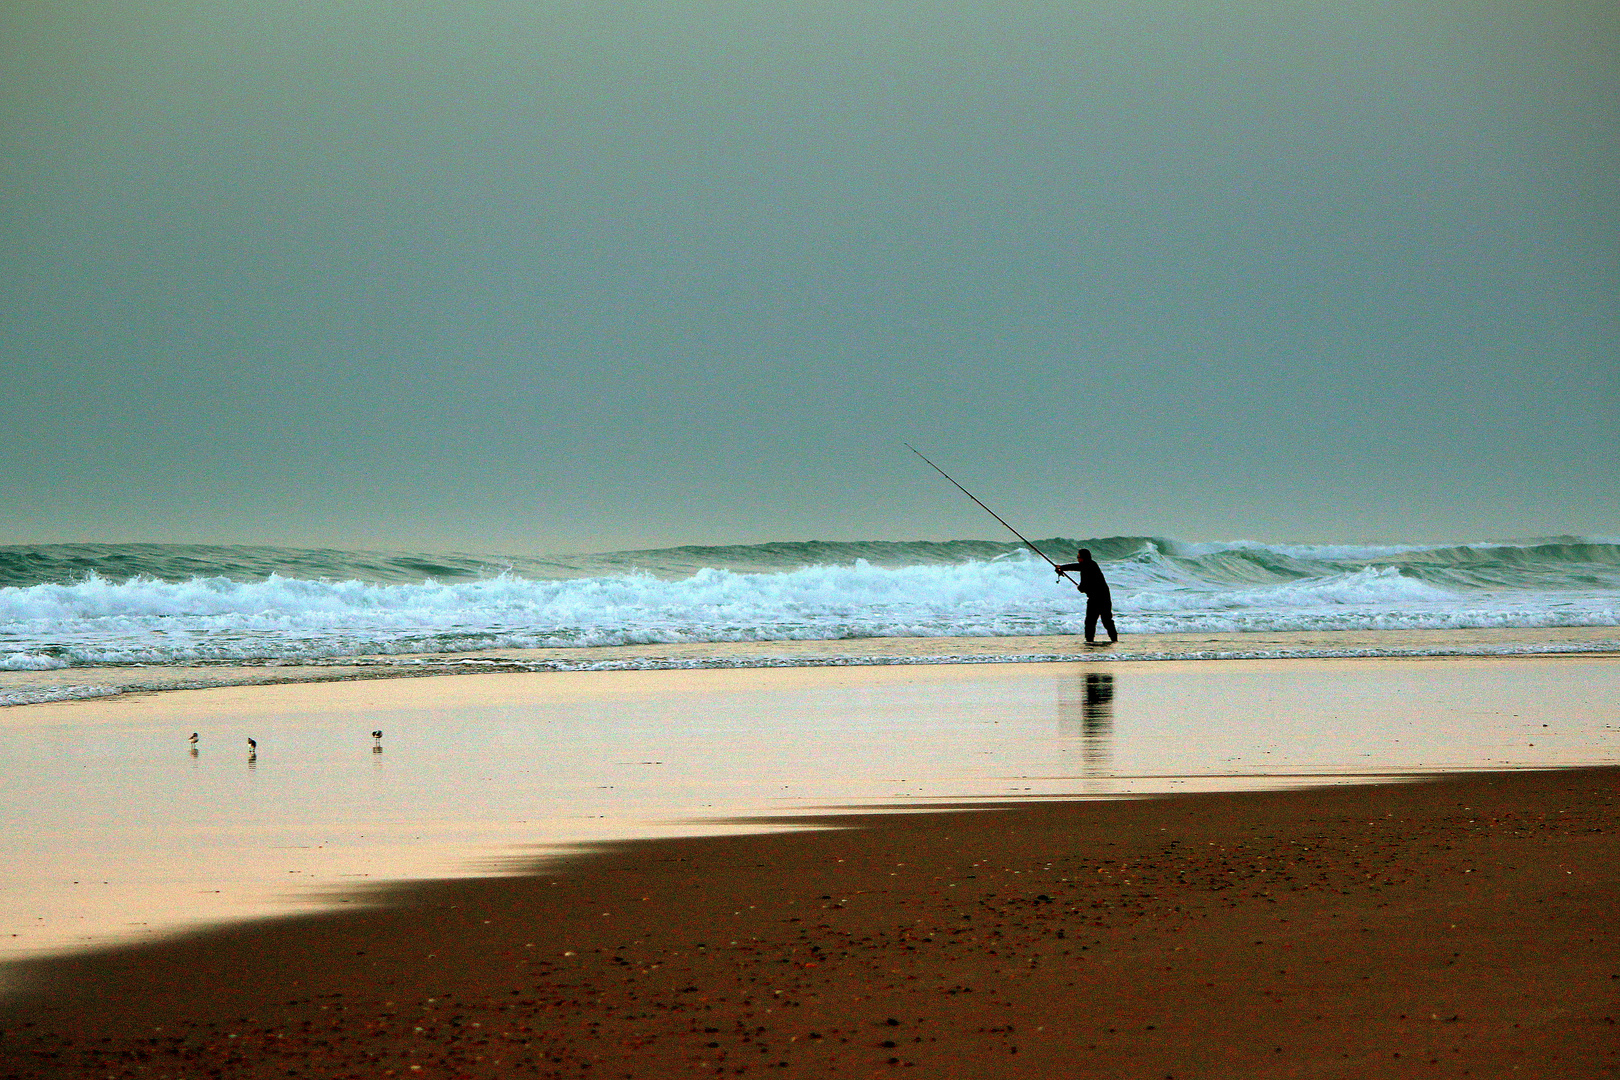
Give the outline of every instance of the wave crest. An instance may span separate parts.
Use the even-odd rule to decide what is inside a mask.
[[[862,556],[775,569],[748,570],[712,565],[677,574],[671,556],[641,552],[591,558],[624,563],[594,572],[562,573],[557,560],[546,564],[552,574],[535,576],[485,563],[478,576],[381,579],[199,573],[173,581],[145,572],[120,581],[92,569],[71,580],[0,588],[0,668],[42,670],[63,665],[290,659],[505,648],[857,638],[1078,634],[1086,603],[1043,562],[1016,546],[964,541],[909,552],[895,565]],[[1146,537],[1085,542],[1103,556],[1122,627],[1127,633],[1620,625],[1620,549],[1611,543],[1568,539],[1506,547],[1407,547],[1369,562],[1345,559],[1346,550],[1246,544],[1188,545]],[[901,559],[900,545],[819,545],[821,555],[858,548],[887,560]],[[793,552],[749,549],[756,560],[791,558]],[[671,549],[687,560],[698,549]]]

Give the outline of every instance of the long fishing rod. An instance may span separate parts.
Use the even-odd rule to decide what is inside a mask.
[[[1059,575],[1079,589],[1079,583],[1058,567],[1055,562],[1002,518],[937,465],[908,443],[902,443],[910,450],[982,508],[1016,536],[1027,546],[1056,570]]]

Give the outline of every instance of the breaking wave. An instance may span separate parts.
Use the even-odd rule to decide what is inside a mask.
[[[40,670],[83,665],[318,659],[383,654],[655,643],[1074,634],[1082,629],[1085,599],[1057,580],[1046,563],[1017,545],[968,540],[943,542],[804,542],[732,547],[693,547],[542,559],[170,545],[52,545],[0,548],[0,670]],[[1512,542],[1448,545],[1193,543],[1146,537],[1044,540],[1038,546],[1054,558],[1069,559],[1082,543],[1101,558],[1125,633],[1620,626],[1620,545],[1613,540],[1565,536]]]

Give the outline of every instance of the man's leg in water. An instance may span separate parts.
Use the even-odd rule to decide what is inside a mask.
[[[1085,638],[1088,643],[1094,643],[1097,621],[1101,620],[1104,627],[1108,632],[1110,641],[1118,641],[1118,636],[1112,616],[1111,604],[1105,605],[1094,603],[1088,600],[1085,621]]]

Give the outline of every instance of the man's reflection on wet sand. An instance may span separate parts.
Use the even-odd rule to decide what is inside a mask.
[[[1083,775],[1088,778],[1106,777],[1111,773],[1111,757],[1114,714],[1115,676],[1109,673],[1087,672],[1082,683],[1066,689],[1059,701],[1059,724],[1061,736],[1079,739],[1083,755]]]

